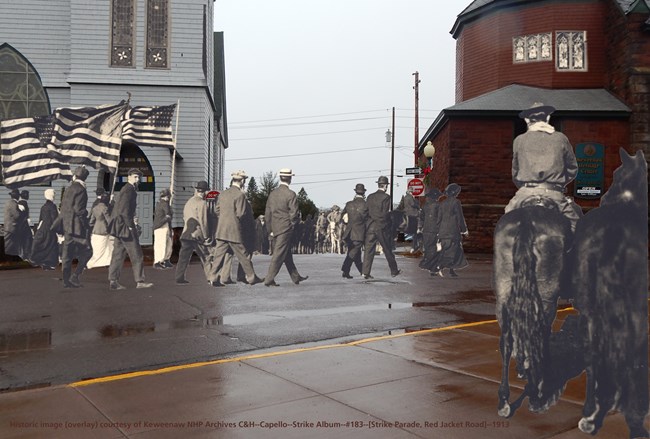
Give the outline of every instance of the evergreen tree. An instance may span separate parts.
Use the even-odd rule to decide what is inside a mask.
[[[254,206],[251,201],[253,209],[254,216],[256,217],[264,213],[266,206],[266,202],[270,194],[273,190],[279,186],[279,181],[276,174],[271,171],[267,171],[269,172],[265,172],[261,178],[260,187],[257,193],[257,202]]]
[[[319,211],[314,202],[310,200],[303,186],[297,194],[299,209],[301,213],[301,217],[303,220],[307,218],[307,216],[311,214],[312,218],[316,218]]]

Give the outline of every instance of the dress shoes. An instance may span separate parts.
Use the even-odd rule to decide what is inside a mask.
[[[231,285],[237,283],[230,279],[228,280],[224,281],[223,280],[222,285]]]
[[[168,260],[166,260],[162,262],[162,264],[164,268],[171,268],[175,266]]]
[[[117,282],[110,282],[109,287],[110,290],[123,290],[127,288]]]
[[[374,279],[374,277],[369,274],[366,275],[365,273],[364,275],[362,275],[363,278],[367,280],[372,279]]]
[[[80,286],[81,285],[70,283],[72,282],[64,282],[63,285],[64,288],[79,288]]]
[[[153,268],[161,270],[163,270],[167,268],[163,263],[159,262],[155,263],[154,262]]]
[[[264,285],[268,287],[272,286],[277,287],[280,285],[278,284],[274,281],[268,282],[267,283],[265,280]]]
[[[138,289],[151,288],[153,285],[153,283],[147,282],[137,282],[136,287]]]
[[[402,271],[399,268],[395,273],[391,273],[391,277],[395,277],[401,274]]]
[[[189,284],[190,282],[188,280],[184,279],[177,279],[176,282],[176,284],[180,285]]]
[[[298,279],[293,281],[296,285],[303,281],[308,279],[310,277],[308,276],[304,276],[304,277],[299,275]]]
[[[68,283],[72,285],[73,285],[73,287],[77,288],[81,286],[81,283],[80,285],[78,274],[74,273],[73,272],[70,276]]]
[[[248,282],[249,285],[253,285],[264,282],[264,278],[260,278],[257,276],[255,276],[253,280]]]
[[[458,277],[458,274],[452,269],[451,268],[449,273],[451,277]]]
[[[225,285],[226,284],[219,282],[221,281],[218,280],[210,282],[210,285],[214,287],[224,287]]]
[[[353,275],[352,277],[349,273],[342,273],[342,277],[346,279],[353,279]]]

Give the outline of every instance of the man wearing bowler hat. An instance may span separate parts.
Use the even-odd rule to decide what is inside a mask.
[[[109,289],[114,290],[126,289],[119,282],[124,261],[128,253],[136,283],[136,288],[149,288],[154,285],[145,281],[143,258],[143,253],[139,242],[139,238],[135,221],[137,204],[137,186],[142,176],[141,170],[133,168],[128,171],[127,182],[120,190],[112,214],[114,220],[112,233],[115,239],[108,276],[109,280]]]
[[[243,191],[247,174],[242,170],[231,173],[232,181],[231,186],[219,195],[216,206],[216,213],[218,217],[218,222],[216,232],[216,246],[213,253],[213,260],[209,278],[213,283],[217,282],[227,253],[231,250],[237,258],[245,274],[245,279],[248,284],[253,285],[263,281],[255,273],[251,258],[254,247],[254,221],[252,208]]]
[[[368,216],[368,209],[365,199],[365,194],[366,190],[364,185],[360,183],[356,185],[354,190],[355,194],[354,198],[345,204],[342,214],[345,222],[347,217],[347,224],[343,233],[342,238],[346,243],[348,251],[342,266],[342,277],[348,279],[354,278],[350,274],[350,270],[353,263],[361,275],[362,271],[362,263],[361,254],[366,232],[366,224]]]
[[[194,196],[189,199],[186,203],[183,211],[184,227],[180,237],[181,247],[175,273],[176,284],[188,284],[189,282],[185,276],[192,254],[195,253],[199,256],[206,278],[210,281],[209,275],[210,265],[210,247],[213,243],[211,228],[209,224],[208,213],[208,207],[205,200],[206,193],[208,190],[208,183],[205,181],[198,181],[194,187]],[[214,287],[220,285],[213,283]]]
[[[74,170],[71,183],[64,192],[62,201],[60,214],[62,218],[62,223],[64,239],[62,247],[62,270],[64,288],[80,288],[79,278],[92,256],[92,249],[90,241],[90,230],[87,207],[88,198],[85,181],[90,172],[83,166],[79,166]],[[76,269],[72,273],[72,262],[75,257],[78,261]]]
[[[525,120],[527,124],[527,132],[516,137],[513,144],[512,176],[514,182],[518,189],[514,196],[506,207],[506,213],[521,206],[524,201],[531,197],[540,196],[552,200],[557,204],[559,209],[570,221],[573,231],[578,220],[583,215],[580,207],[569,197],[564,195],[565,187],[574,180],[578,172],[577,161],[571,144],[564,134],[556,131],[554,127],[548,123],[555,108],[541,103],[536,103],[529,108],[520,112],[519,117]]]
[[[368,219],[366,231],[365,244],[362,275],[366,279],[372,279],[371,271],[376,249],[377,241],[382,246],[392,277],[399,275],[402,271],[398,269],[393,250],[393,238],[391,235],[391,220],[390,215],[391,205],[390,196],[386,193],[389,182],[388,178],[384,176],[380,176],[377,181],[378,186],[378,190],[367,197],[366,203],[368,207]]]
[[[302,281],[308,279],[299,274],[293,260],[291,250],[293,232],[300,219],[300,214],[296,193],[289,188],[293,174],[291,169],[284,168],[279,171],[280,185],[271,192],[266,203],[265,215],[273,242],[273,254],[264,283],[267,286],[279,286],[274,280],[284,262],[294,284],[298,284]]]

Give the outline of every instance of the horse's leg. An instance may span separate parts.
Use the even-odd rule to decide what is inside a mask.
[[[502,360],[502,368],[501,381],[498,392],[499,403],[498,404],[498,414],[503,417],[510,417],[512,413],[509,403],[509,398],[510,394],[509,387],[509,365],[512,352],[512,335],[510,331],[510,325],[509,318],[506,311],[502,309],[500,322],[501,330],[500,345],[500,349]]]
[[[578,424],[579,429],[583,432],[589,434],[596,434],[596,427],[595,423],[599,408],[596,402],[595,391],[595,383],[593,366],[589,364],[586,368],[587,381],[586,386],[586,395],[583,407],[583,415]]]

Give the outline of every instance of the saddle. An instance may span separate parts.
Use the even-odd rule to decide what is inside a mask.
[[[538,206],[546,208],[560,212],[560,209],[556,202],[552,199],[541,195],[531,195],[523,200],[520,205],[520,209],[521,208],[532,206]]]

